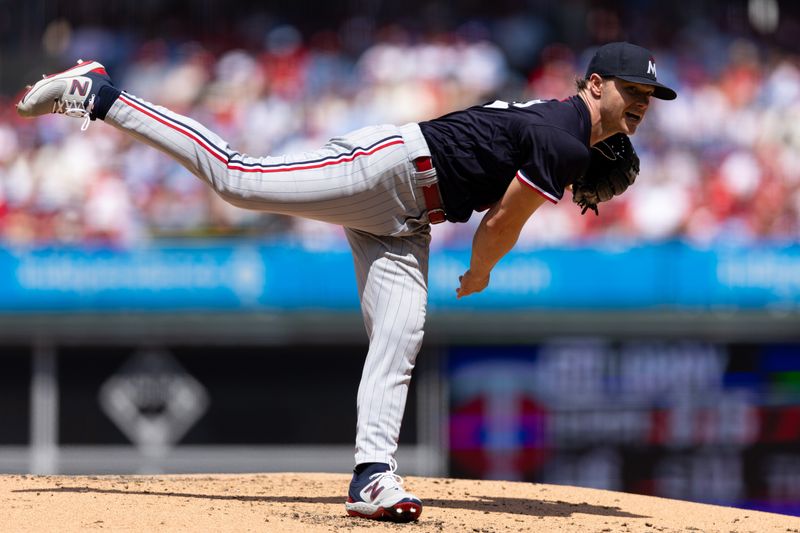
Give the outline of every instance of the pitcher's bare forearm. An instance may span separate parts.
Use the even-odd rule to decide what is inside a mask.
[[[469,269],[459,279],[460,285],[456,292],[458,298],[482,291],[489,283],[491,270],[515,245],[526,222],[539,206],[544,202],[544,198],[527,188],[515,179],[511,183],[503,198],[486,213],[474,235]]]
[[[518,238],[519,234],[508,227],[497,224],[495,211],[501,208],[498,203],[485,215],[478,228],[473,239],[472,252],[469,269],[459,278],[460,286],[457,290],[458,298],[481,291],[488,285],[491,271],[497,262],[512,249]]]

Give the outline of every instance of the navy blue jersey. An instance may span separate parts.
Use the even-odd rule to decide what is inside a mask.
[[[479,210],[500,200],[514,176],[554,203],[562,198],[566,187],[586,172],[590,158],[590,140],[591,126],[588,108],[580,97],[574,96],[562,101],[555,100],[514,103],[499,101],[454,112],[433,120],[419,123],[431,151],[433,163],[439,177],[440,188],[448,220],[455,222],[465,222],[474,210]]]

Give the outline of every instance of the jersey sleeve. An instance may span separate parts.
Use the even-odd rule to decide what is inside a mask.
[[[523,136],[522,151],[525,154],[521,168],[516,172],[516,179],[534,190],[552,203],[556,203],[563,197],[565,189],[585,172],[589,161],[589,150],[573,136],[561,129],[540,127],[531,130]]]

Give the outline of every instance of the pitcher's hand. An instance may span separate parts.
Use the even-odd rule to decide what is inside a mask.
[[[459,275],[460,287],[456,289],[457,297],[459,299],[474,293],[480,292],[488,286],[490,279],[490,275],[480,276],[475,275],[471,270],[467,270],[461,277]]]

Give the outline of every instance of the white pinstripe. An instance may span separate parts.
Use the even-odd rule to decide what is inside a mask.
[[[241,207],[312,218],[382,235],[401,235],[413,233],[422,225],[418,221],[424,210],[423,199],[413,182],[412,168],[401,132],[396,126],[376,126],[362,129],[345,136],[333,139],[318,151],[260,158],[245,156],[229,148],[226,142],[197,122],[124,93],[107,114],[106,121],[172,156],[196,175],[211,185],[226,201]]]
[[[370,342],[357,397],[356,462],[389,462],[395,453],[412,372],[422,341],[427,302],[427,274],[430,234],[423,196],[416,183],[412,160],[430,154],[417,125],[368,127],[334,139],[318,151],[278,156],[250,157],[231,150],[226,142],[197,122],[124,93],[110,108],[105,120],[121,130],[173,157],[229,202],[242,207],[312,218],[344,226],[353,254],[362,312]]]
[[[381,237],[348,229],[346,233],[353,252],[364,319],[370,343],[357,396],[358,414],[356,448],[356,464],[367,462],[379,462],[388,463],[395,453],[412,372],[422,342],[427,300],[427,273],[430,235],[427,228],[413,235],[401,237]]]

